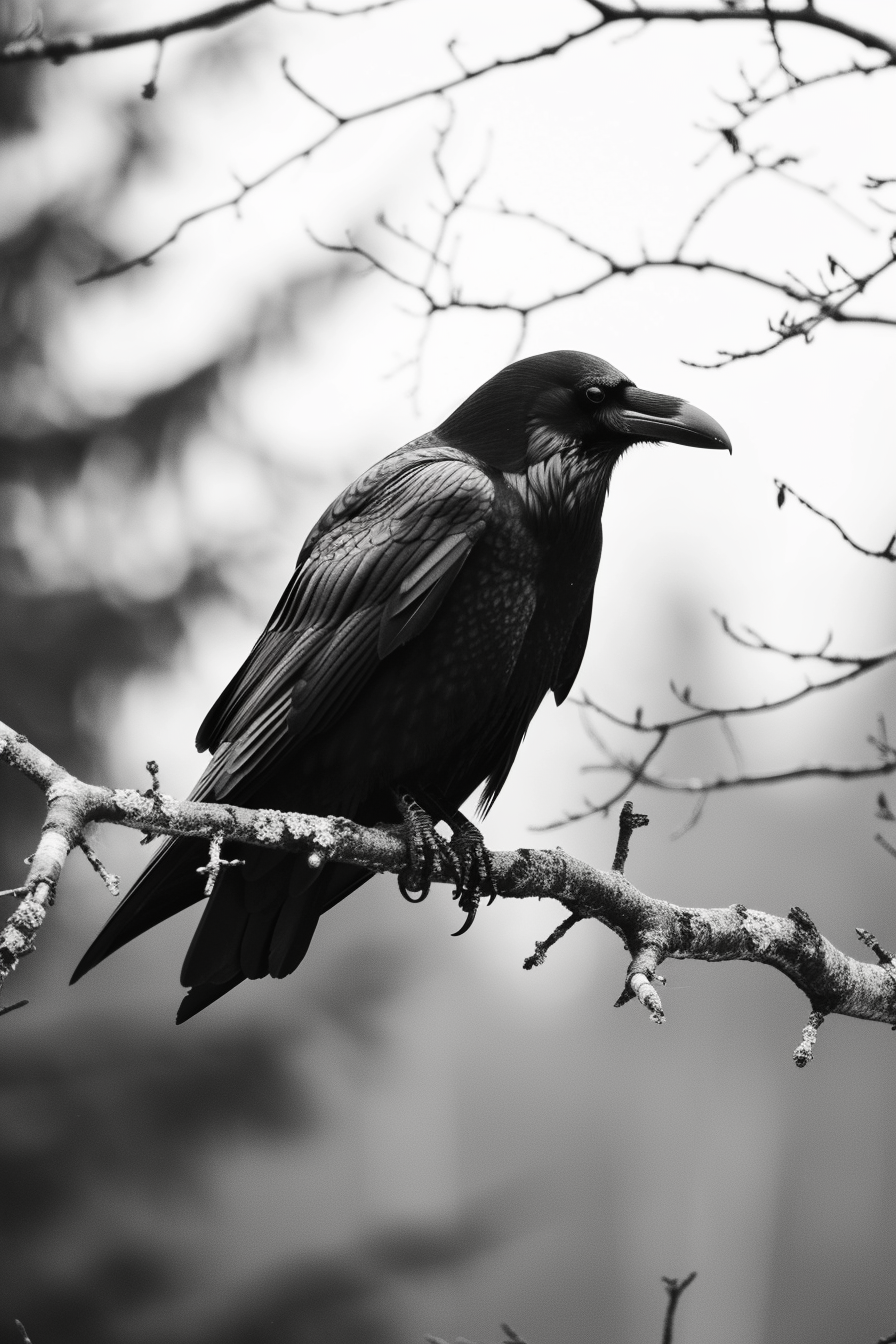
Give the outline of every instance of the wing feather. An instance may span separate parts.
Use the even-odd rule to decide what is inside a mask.
[[[593,588],[579,615],[574,623],[551,688],[557,705],[563,703],[573,686],[585,653],[590,629],[592,610]]]
[[[422,632],[435,614],[486,525],[492,508],[494,490],[490,478],[466,455],[424,442],[386,458],[347,489],[322,517],[303,546],[295,572],[266,629],[201,726],[196,745],[216,752],[197,788],[197,796],[239,798],[285,754],[337,721],[383,658]]]

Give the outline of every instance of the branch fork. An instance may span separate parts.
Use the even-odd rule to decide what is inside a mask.
[[[204,892],[205,896],[210,897],[222,869],[228,867],[244,866],[245,861],[241,859],[226,860],[221,857],[221,852],[224,836],[222,832],[217,832],[210,838],[208,863],[197,868],[198,874],[207,876]]]

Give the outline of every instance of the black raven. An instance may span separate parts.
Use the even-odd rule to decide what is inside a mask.
[[[483,781],[482,810],[487,810],[502,788],[533,714],[549,689],[559,705],[572,687],[585,650],[602,541],[601,516],[614,466],[628,447],[645,439],[731,450],[727,434],[711,417],[678,398],[643,391],[605,360],[571,350],[517,360],[487,381],[438,427],[376,463],[337,498],[310,532],[293,575],[262,636],[200,726],[196,747],[215,753],[190,797],[248,806],[342,815],[366,824],[396,821],[401,798],[410,798],[469,843],[471,829],[457,809]],[[182,1022],[247,978],[288,975],[304,957],[320,916],[371,876],[368,870],[334,862],[313,870],[304,855],[233,845],[243,864],[222,869],[185,959],[181,979],[189,990],[177,1018]],[[73,980],[134,937],[201,898],[205,841],[173,839],[163,845],[81,960]],[[404,804],[409,826],[419,814],[415,805]],[[471,919],[476,900],[468,891],[465,909]]]

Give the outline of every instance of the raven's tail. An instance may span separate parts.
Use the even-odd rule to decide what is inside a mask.
[[[309,867],[305,854],[286,854],[250,846],[225,846],[225,857],[240,859],[239,865],[223,866],[188,950],[181,975],[181,983],[190,989],[177,1014],[177,1022],[184,1022],[247,978],[284,977],[296,969],[307,951],[321,915],[372,876],[371,871],[336,862],[315,870]],[[176,839],[165,843],[118,907],[77,966],[72,983],[128,941],[202,898],[205,886],[197,870],[207,857],[207,841]]]
[[[71,978],[72,984],[112,953],[140,934],[198,901],[203,897],[203,883],[196,870],[206,860],[208,849],[207,840],[171,839],[165,842],[110,917],[77,966]]]
[[[353,865],[334,863],[317,870],[309,867],[306,854],[288,855],[246,846],[238,848],[243,863],[223,869],[185,957],[180,982],[190,989],[178,1012],[177,1022],[184,1022],[246,978],[285,977],[297,968],[308,950],[321,915],[374,875]]]

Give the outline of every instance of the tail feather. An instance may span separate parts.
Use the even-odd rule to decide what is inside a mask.
[[[374,875],[371,871],[347,864],[331,863],[318,873],[312,889],[306,894],[300,887],[303,867],[306,874],[310,870],[300,861],[293,873],[289,899],[282,909],[271,939],[268,973],[275,977],[285,977],[296,969],[306,955],[320,917]]]
[[[176,1017],[176,1024],[180,1025],[188,1020],[235,988],[245,978],[241,973],[226,981],[219,983],[205,984],[191,988],[180,1004]]]
[[[297,967],[308,950],[320,917],[319,891],[326,869],[310,869],[307,863],[300,858],[293,865],[287,896],[272,929],[267,956],[269,974],[277,978],[284,977]]]
[[[280,855],[272,865],[270,852],[239,845],[232,851],[241,858],[241,865],[223,869],[186,955],[180,981],[186,988],[221,982],[239,974],[242,978],[283,977],[295,970],[308,950],[321,914],[370,877],[369,872],[347,864],[333,864],[312,870],[303,855]]]
[[[243,898],[244,879],[239,867],[225,867],[219,874],[213,891],[193,936],[185,957],[180,977],[183,987],[191,987],[209,983],[220,983],[242,975],[239,959],[239,946],[249,918]]]
[[[111,954],[137,936],[198,901],[203,897],[203,884],[196,871],[207,856],[207,841],[171,839],[162,846],[103,927],[78,964],[71,978],[72,984]]]
[[[247,978],[283,977],[295,970],[307,952],[321,915],[374,875],[368,870],[336,862],[312,870],[303,855],[283,854],[243,845],[229,847],[228,858],[239,856],[243,864],[223,868],[188,949],[180,982],[189,989],[177,1014],[177,1023],[185,1022]],[[72,984],[106,957],[143,932],[203,898],[204,886],[196,870],[207,860],[207,840],[169,839],[160,849],[83,956],[72,977]]]

